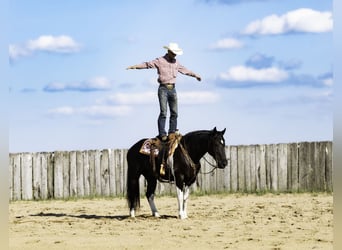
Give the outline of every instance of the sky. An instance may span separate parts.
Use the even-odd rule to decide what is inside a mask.
[[[182,0],[166,1],[139,0],[117,1],[101,0],[97,1],[81,0],[66,1],[38,0],[27,1],[11,0],[8,5],[9,33],[8,39],[9,69],[9,152],[38,152],[62,150],[79,150],[113,148],[128,148],[142,138],[150,138],[158,135],[157,122],[159,107],[157,93],[158,86],[156,70],[125,70],[128,66],[152,60],[165,54],[163,46],[176,41],[185,53],[177,58],[180,63],[202,77],[201,83],[194,78],[178,74],[176,87],[178,95],[178,127],[181,134],[200,129],[226,129],[226,145],[262,144],[333,140],[333,2],[317,0]]]

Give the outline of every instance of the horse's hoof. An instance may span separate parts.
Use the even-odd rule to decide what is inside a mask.
[[[161,217],[159,213],[157,212],[156,211],[153,215],[154,217],[159,218]]]
[[[130,216],[131,218],[135,218],[135,211],[133,210],[130,211]]]
[[[189,218],[188,217],[186,214],[182,213],[180,214],[179,214],[178,218],[182,220]]]

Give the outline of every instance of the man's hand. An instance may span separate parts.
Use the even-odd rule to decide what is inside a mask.
[[[201,77],[198,75],[195,76],[198,81],[201,81]]]
[[[127,70],[132,69],[136,69],[136,67],[134,66],[130,66],[125,69]]]

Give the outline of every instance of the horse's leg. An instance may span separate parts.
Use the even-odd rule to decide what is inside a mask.
[[[185,203],[184,200],[185,196],[185,192],[183,191],[186,189],[181,189],[177,187],[176,186],[177,194],[178,206],[179,214],[179,218],[182,219],[186,219],[187,217],[185,209],[184,211],[185,207]]]
[[[184,189],[183,205],[183,210],[185,218],[188,218],[187,213],[188,197],[189,199],[190,190],[189,186],[185,186]]]
[[[157,182],[158,181],[154,178],[150,178],[148,179],[147,180],[147,187],[146,196],[151,209],[152,215],[156,217],[160,217],[158,211],[154,202],[154,193],[156,188]]]
[[[135,211],[139,206],[140,208],[140,202],[139,181],[139,177],[134,176],[134,177],[127,178],[127,197],[130,211],[130,215],[131,217],[135,217]]]
[[[135,213],[136,209],[140,207],[140,200],[139,181],[140,173],[135,173],[135,169],[136,165],[132,164],[129,160],[128,162],[127,181],[127,198],[128,204],[130,211],[130,215],[131,217],[135,217]]]

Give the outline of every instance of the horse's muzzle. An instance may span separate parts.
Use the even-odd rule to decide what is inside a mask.
[[[218,168],[223,169],[228,165],[228,163],[227,159],[225,159],[218,162]]]

